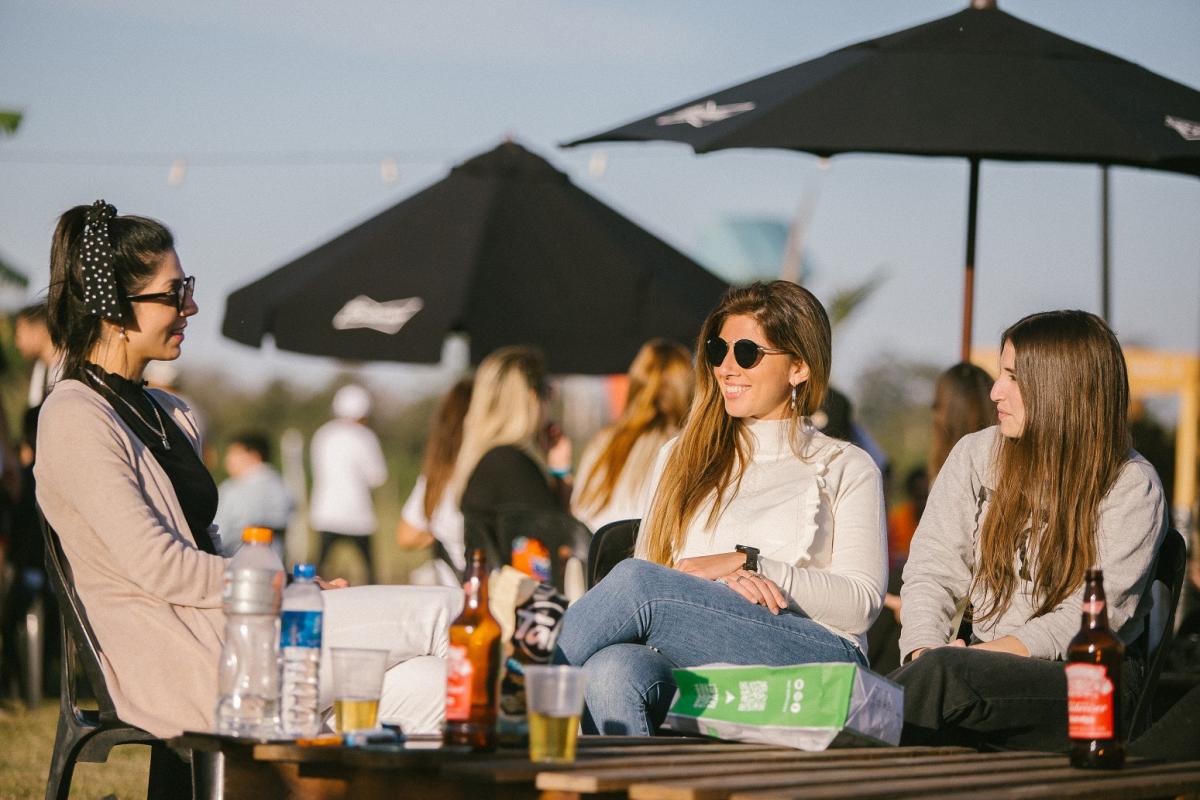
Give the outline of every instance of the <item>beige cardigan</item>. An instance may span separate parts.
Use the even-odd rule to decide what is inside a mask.
[[[111,696],[122,719],[162,737],[212,728],[224,618],[221,605],[225,560],[197,549],[167,473],[100,394],[77,380],[63,380],[54,387],[40,412],[35,471],[37,500],[51,526],[55,529],[74,574],[75,585],[102,650],[101,659]],[[175,396],[154,390],[153,395],[198,449],[199,432],[187,406]]]

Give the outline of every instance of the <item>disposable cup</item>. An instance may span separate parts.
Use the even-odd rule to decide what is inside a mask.
[[[379,702],[388,654],[387,650],[351,648],[332,648],[331,653],[334,688],[335,729],[340,733],[376,727]]]
[[[526,700],[530,732],[530,760],[540,763],[569,763],[575,761],[576,741],[580,717],[584,706],[585,674],[581,668],[570,666],[527,666],[524,670]]]

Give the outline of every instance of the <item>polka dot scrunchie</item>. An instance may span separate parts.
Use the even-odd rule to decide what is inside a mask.
[[[85,305],[90,313],[120,323],[123,319],[118,300],[116,278],[113,266],[115,256],[109,233],[109,223],[117,214],[116,208],[101,199],[95,202],[87,213],[82,243],[83,250],[81,255]]]

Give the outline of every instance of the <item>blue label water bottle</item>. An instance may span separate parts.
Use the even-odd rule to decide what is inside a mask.
[[[296,564],[293,571],[294,581],[283,594],[281,622],[281,649],[283,668],[281,722],[284,735],[291,737],[310,737],[318,734],[321,724],[319,701],[319,671],[322,625],[323,603],[320,588],[314,583],[315,569],[314,564]]]

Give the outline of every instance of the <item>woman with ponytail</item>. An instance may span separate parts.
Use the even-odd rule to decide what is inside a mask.
[[[663,339],[653,339],[642,346],[631,364],[628,375],[628,393],[624,410],[615,424],[599,432],[586,447],[580,461],[572,503],[572,513],[595,531],[610,522],[640,517],[643,511],[644,495],[656,455],[663,444],[677,433],[687,412],[693,389],[690,353],[679,344]]]
[[[219,554],[213,524],[218,490],[199,457],[200,437],[191,409],[175,395],[145,388],[143,372],[150,361],[179,358],[190,318],[199,311],[193,296],[195,279],[183,273],[171,233],[159,222],[139,216],[118,216],[115,208],[102,200],[64,212],[54,234],[47,306],[51,336],[64,355],[63,372],[40,411],[35,471],[37,503],[57,535],[99,646],[108,690],[122,720],[165,738],[187,730],[211,730],[217,697],[217,671],[225,624],[221,600],[226,562]],[[379,716],[402,722],[407,732],[435,732],[444,713],[444,658],[448,622],[456,615],[461,593],[439,587],[371,586],[326,593],[323,642],[329,647],[370,647],[390,650]],[[320,665],[326,706],[332,703],[328,658]],[[346,586],[342,580],[322,587]]]
[[[1128,422],[1129,390],[1124,357],[1116,337],[1100,317],[1081,311],[1052,311],[1026,316],[1003,333],[999,375],[990,392],[998,414],[998,425],[964,436],[952,449],[934,483],[904,570],[901,657],[907,663],[891,676],[906,688],[904,741],[1060,750],[1067,744],[1067,701],[1063,659],[1080,623],[1081,592],[1088,567],[1103,568],[1109,626],[1127,645],[1121,685],[1125,706],[1141,687],[1145,657],[1136,646],[1152,602],[1146,592],[1155,556],[1167,529],[1166,502],[1154,468],[1132,448]],[[973,627],[970,643],[957,638],[958,619],[966,610]]]
[[[653,473],[634,558],[622,562],[568,610],[557,644],[556,660],[583,666],[588,674],[584,730],[609,734],[651,735],[663,720],[675,689],[671,669],[716,662],[779,665],[814,662],[865,663],[865,633],[880,610],[886,579],[886,533],[880,473],[865,451],[816,431],[808,419],[826,394],[831,362],[830,326],[824,309],[812,294],[791,282],[778,281],[731,289],[704,323],[698,341],[695,374],[697,392],[680,435],[661,448]]]

